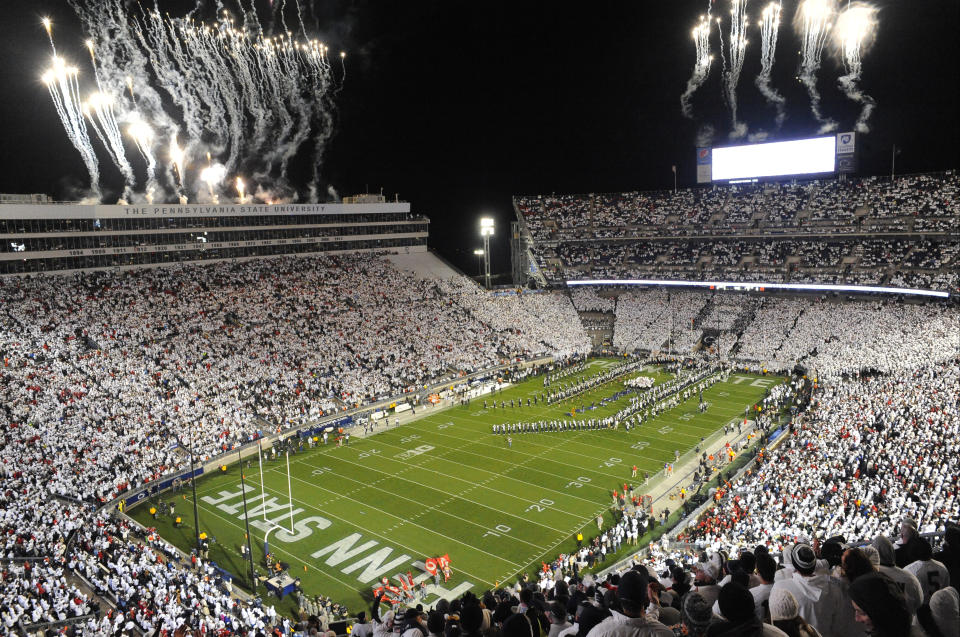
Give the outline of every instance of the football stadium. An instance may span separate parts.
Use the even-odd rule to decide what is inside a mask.
[[[754,6],[746,0],[711,1],[682,48],[677,138],[685,159],[671,169],[672,188],[651,180],[609,192],[575,192],[611,183],[590,173],[575,183],[531,158],[532,179],[511,175],[506,214],[441,212],[431,202],[369,193],[340,197],[325,175],[338,124],[354,125],[337,107],[349,101],[348,52],[335,50],[354,28],[323,29],[320,9],[310,1],[158,4],[75,0],[23,29],[53,56],[41,79],[49,124],[84,183],[30,193],[31,153],[4,168],[0,212],[2,470],[0,620],[8,635],[287,635],[441,637],[850,636],[955,637],[960,628],[960,176],[946,158],[932,169],[896,171],[898,148],[877,150],[874,112],[899,109],[871,94],[868,52],[882,44],[883,6],[816,0]],[[890,160],[890,174],[863,169]],[[777,71],[778,52],[796,69]],[[440,210],[453,204],[439,185]],[[57,32],[63,14],[76,24]]]

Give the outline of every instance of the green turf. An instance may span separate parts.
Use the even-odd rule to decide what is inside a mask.
[[[269,536],[271,550],[301,579],[306,593],[329,595],[355,611],[364,606],[378,577],[409,571],[422,573],[412,562],[449,553],[454,575],[441,595],[459,594],[471,586],[483,590],[537,566],[574,546],[573,536],[582,528],[587,539],[595,534],[598,513],[610,524],[610,491],[629,481],[631,464],[653,475],[674,457],[674,449],[684,453],[725,424],[743,416],[745,406],[757,402],[777,379],[738,375],[703,392],[707,413],[698,413],[696,396],[636,430],[512,434],[513,448],[507,448],[505,436],[491,434],[491,424],[563,418],[572,405],[586,405],[617,392],[632,374],[558,405],[484,410],[482,398],[468,405],[430,413],[420,419],[338,449],[333,444],[290,457],[295,537],[274,530]],[[238,467],[198,480],[201,529],[215,537],[210,557],[231,572],[244,575],[248,572],[238,553],[245,529]],[[177,498],[177,510],[185,525],[175,530],[168,518],[153,520],[144,504],[130,514],[182,548],[189,549],[194,537],[191,495],[189,491]],[[263,465],[267,518],[289,528],[286,466],[282,458]],[[260,477],[256,461],[245,473],[250,520],[262,520]],[[525,398],[544,391],[540,376],[498,393],[495,400]],[[566,384],[596,374],[621,359],[594,359],[586,372],[562,380]],[[598,419],[620,410],[628,397],[576,417]],[[251,526],[256,564],[263,561],[263,530]],[[646,373],[662,383],[671,375],[655,371]]]

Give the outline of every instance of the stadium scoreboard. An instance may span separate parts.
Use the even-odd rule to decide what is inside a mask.
[[[838,173],[849,173],[855,171],[855,132],[796,140],[697,149],[697,183],[749,181],[770,178],[827,175]]]

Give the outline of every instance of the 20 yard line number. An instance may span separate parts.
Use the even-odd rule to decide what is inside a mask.
[[[525,512],[529,512],[533,511],[542,512],[547,508],[554,505],[554,501],[546,498],[542,498],[538,502],[530,504],[526,509]]]

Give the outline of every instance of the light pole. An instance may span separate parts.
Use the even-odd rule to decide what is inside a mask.
[[[485,254],[485,250],[481,249],[477,249],[473,251],[474,255],[478,257],[478,278],[482,273],[482,258]]]
[[[251,581],[251,591],[256,594],[257,585],[252,552],[251,539],[248,514],[247,505],[244,470],[242,463],[242,457],[240,449],[238,447],[238,465],[241,476],[241,488],[243,499],[243,503],[244,519],[246,531],[246,541]]]
[[[489,290],[491,286],[489,238],[494,235],[494,219],[489,217],[484,217],[480,219],[480,233],[483,239],[484,244],[483,251],[484,264],[485,286]]]

